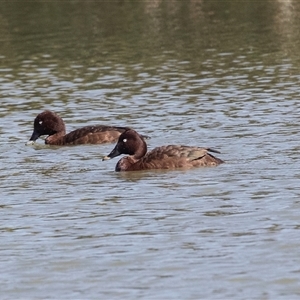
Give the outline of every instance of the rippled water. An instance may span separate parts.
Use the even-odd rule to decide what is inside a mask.
[[[134,3],[127,1],[121,3],[72,2],[54,3],[0,3],[0,61],[0,117],[0,146],[1,182],[0,227],[2,240],[0,248],[1,282],[1,299],[97,299],[105,297],[111,299],[297,299],[300,295],[299,221],[300,216],[298,156],[299,146],[299,43],[298,34],[300,5],[295,1],[244,1],[240,4],[235,1],[205,3],[201,1],[157,1]],[[132,126],[140,132],[150,135],[149,148],[165,144],[182,144],[213,147],[220,150],[226,163],[218,167],[188,170],[131,172],[124,174],[113,172],[118,159],[102,162],[101,158],[112,150],[115,145],[87,145],[72,147],[48,147],[40,140],[32,147],[24,145],[31,135],[34,116],[45,109],[54,110],[62,116],[69,131],[88,124],[108,124]]]

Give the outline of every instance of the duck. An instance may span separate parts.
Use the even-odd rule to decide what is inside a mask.
[[[135,171],[157,169],[172,169],[185,168],[187,169],[195,167],[208,167],[217,166],[225,162],[224,161],[212,155],[210,152],[217,153],[221,153],[215,149],[181,145],[168,145],[157,147],[147,153],[147,145],[144,138],[133,129],[128,129],[119,136],[118,141],[113,150],[101,160],[108,160],[113,158],[122,154],[125,154],[129,155],[120,159],[115,167],[115,171],[119,172],[128,171]]]
[[[113,143],[117,141],[121,133],[129,129],[129,127],[109,126],[104,125],[88,126],[83,127],[70,132],[71,133],[66,134],[66,129],[65,124],[63,120],[59,115],[54,112],[49,110],[45,110],[37,115],[34,121],[34,128],[31,137],[27,143],[27,145],[34,144],[39,137],[45,135],[49,135],[45,140],[45,144],[62,146],[65,145],[93,144]],[[149,138],[147,135],[145,138]]]

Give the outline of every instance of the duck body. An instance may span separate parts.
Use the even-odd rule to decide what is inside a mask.
[[[61,145],[59,146],[68,145],[91,144],[99,144],[116,142],[121,133],[129,129],[129,127],[108,126],[104,125],[88,126],[83,127],[70,132],[71,133],[66,134],[65,124],[61,117],[51,111],[47,110],[39,114],[38,114],[34,121],[34,129],[31,138],[27,144],[31,144],[35,142],[40,136],[45,135],[49,135],[45,140],[45,144],[54,145]]]
[[[121,133],[127,129],[126,127],[120,127],[100,125],[94,126],[86,126],[75,130],[65,135],[61,135],[60,133],[56,134],[50,135],[45,139],[45,144],[62,146],[65,145],[69,145],[92,144],[96,144],[113,143],[117,140]]]
[[[114,171],[132,171],[156,169],[169,169],[186,168],[201,167],[216,166],[224,162],[224,161],[212,155],[210,152],[220,153],[219,151],[209,148],[205,148],[180,145],[168,145],[155,148],[147,153],[147,145],[143,138],[135,131],[131,129],[128,129],[120,135],[117,145],[115,147],[108,156],[104,158],[104,160],[112,158],[122,154],[130,154],[124,157],[119,160]]]

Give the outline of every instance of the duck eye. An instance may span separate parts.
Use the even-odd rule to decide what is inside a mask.
[[[39,121],[40,126],[43,122],[44,121]]]
[[[124,140],[123,138],[123,142],[126,143],[127,141],[126,137]]]

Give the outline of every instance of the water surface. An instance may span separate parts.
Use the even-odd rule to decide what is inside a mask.
[[[163,1],[75,2],[17,1],[0,3],[0,99],[0,131],[2,141],[0,145],[1,183],[0,226],[2,241],[0,248],[2,299],[30,298],[67,299],[175,299],[298,299],[300,294],[299,223],[299,174],[297,165],[299,145],[299,18],[300,6],[298,1]],[[226,163],[216,168],[168,171],[147,171],[122,174],[113,171],[118,159],[102,162],[101,158],[112,150],[115,145],[88,145],[73,147],[48,147],[40,139],[32,148],[24,145],[32,134],[33,118],[44,109],[54,110],[65,120],[68,131],[89,124],[109,124],[133,127],[142,133],[150,135],[149,149],[165,144],[182,144],[213,147],[220,150]]]

